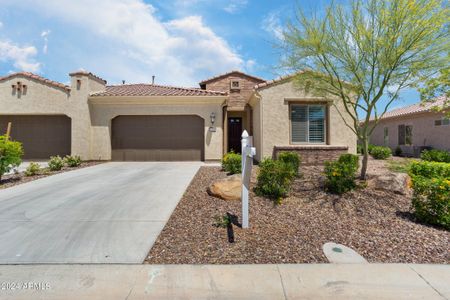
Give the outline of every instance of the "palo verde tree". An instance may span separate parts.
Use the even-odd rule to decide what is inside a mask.
[[[445,54],[449,46],[449,35],[448,30],[449,8],[440,0],[350,0],[351,4],[347,6],[331,3],[323,14],[311,15],[299,9],[295,22],[289,23],[284,33],[283,46],[285,50],[283,64],[292,71],[299,71],[296,82],[300,85],[315,87],[309,91],[320,96],[334,96],[345,105],[339,112],[347,126],[355,133],[362,144],[364,155],[361,173],[361,178],[365,180],[368,161],[368,144],[371,133],[390,106],[398,97],[401,90],[417,86],[423,78],[436,73],[446,63]],[[388,99],[383,106],[380,101],[383,97]],[[347,113],[351,118],[345,117]]]
[[[442,69],[434,76],[427,78],[425,78],[423,84],[419,86],[419,90],[421,94],[421,98],[423,102],[427,103],[434,103],[438,97],[446,97],[442,104],[437,105],[433,108],[437,111],[441,111],[446,110],[449,118],[450,116],[450,111],[448,110],[450,107],[450,55],[449,55],[447,55],[447,60],[446,64],[444,64]],[[449,50],[449,54],[450,54],[450,48]]]

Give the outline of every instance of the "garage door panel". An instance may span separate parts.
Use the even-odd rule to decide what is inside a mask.
[[[119,116],[112,121],[112,160],[135,161],[197,161],[204,160],[204,120],[200,117],[191,115],[175,116],[170,115],[168,116]]]
[[[64,156],[71,153],[71,118],[61,115],[2,115],[0,118],[0,127],[2,130],[2,134],[5,133],[8,122],[12,122],[11,138],[22,143],[24,150],[24,159],[47,159],[51,156],[57,155]]]

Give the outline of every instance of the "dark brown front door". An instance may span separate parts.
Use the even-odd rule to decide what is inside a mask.
[[[23,159],[49,159],[50,156],[60,155],[62,157],[71,153],[71,119],[64,115],[0,115],[0,134],[5,134],[8,122],[12,122],[11,133],[11,139],[22,143],[24,151]]]
[[[142,115],[138,116],[118,116],[112,120],[112,160],[119,161],[200,161],[204,160],[204,120],[198,116],[190,115],[175,115],[155,116]]]
[[[233,151],[237,153],[241,153],[241,146],[242,124],[242,118],[234,117],[230,117],[232,118],[228,118],[228,152]]]

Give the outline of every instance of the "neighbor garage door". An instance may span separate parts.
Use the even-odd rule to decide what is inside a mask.
[[[25,159],[47,159],[51,156],[59,155],[63,156],[71,154],[71,118],[61,115],[0,115],[0,122],[1,134],[5,134],[8,122],[12,122],[11,133],[12,140],[20,141],[23,145]]]
[[[204,123],[203,119],[197,116],[189,115],[181,116],[118,116],[112,120],[112,160],[121,161],[199,161],[204,160]]]

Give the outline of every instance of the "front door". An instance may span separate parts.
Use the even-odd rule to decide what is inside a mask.
[[[237,153],[241,153],[241,146],[242,124],[242,118],[238,117],[230,117],[232,118],[228,118],[228,152],[233,151]]]

